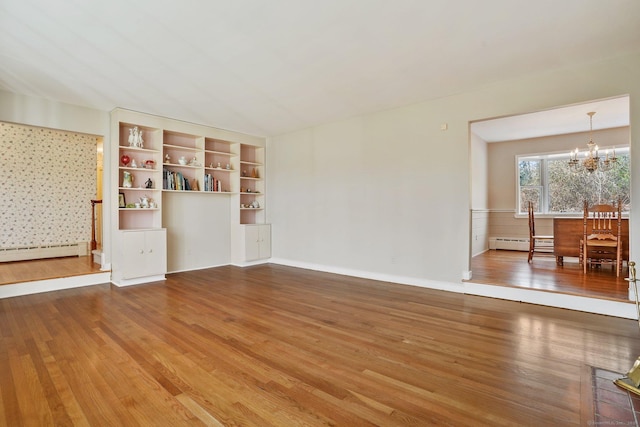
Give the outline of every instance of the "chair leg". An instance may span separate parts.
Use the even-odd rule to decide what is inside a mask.
[[[530,239],[530,244],[528,258],[528,263],[531,263],[532,261],[534,249],[535,244],[535,240],[534,239]]]

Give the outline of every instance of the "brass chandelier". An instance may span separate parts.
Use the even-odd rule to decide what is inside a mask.
[[[572,171],[577,172],[580,170],[580,165],[582,165],[587,172],[592,173],[597,170],[600,170],[606,172],[616,165],[618,159],[615,153],[615,147],[613,150],[612,156],[609,156],[609,150],[606,150],[605,157],[603,160],[599,155],[599,147],[593,142],[592,133],[593,129],[592,125],[593,117],[596,113],[594,112],[588,112],[587,114],[590,119],[590,126],[589,141],[587,144],[587,150],[585,153],[585,158],[581,160],[578,158],[579,152],[578,148],[570,153],[569,166]]]

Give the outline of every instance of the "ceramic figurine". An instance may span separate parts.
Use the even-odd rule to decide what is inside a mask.
[[[141,129],[138,133],[137,141],[136,142],[136,146],[140,148],[143,148],[143,140],[142,135],[142,131]]]
[[[133,184],[134,177],[133,176],[130,172],[126,171],[124,171],[123,174],[123,180],[122,187],[127,188],[132,188]]]
[[[137,126],[132,129],[130,129],[130,134],[128,139],[129,145],[130,147],[143,148],[143,146],[142,131],[137,128]]]

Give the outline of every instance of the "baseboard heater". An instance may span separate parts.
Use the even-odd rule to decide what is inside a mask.
[[[525,252],[529,250],[529,238],[502,237],[489,237],[489,249],[498,250],[504,250],[525,251]],[[546,240],[539,240],[538,243],[545,246],[553,247],[553,240],[544,241]]]
[[[88,242],[78,242],[76,243],[49,245],[39,245],[8,248],[0,248],[0,262],[28,260],[72,256],[84,256],[88,255]]]

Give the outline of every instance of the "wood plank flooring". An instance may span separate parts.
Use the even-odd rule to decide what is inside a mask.
[[[101,285],[4,299],[0,301],[0,425],[101,425],[118,426],[181,425],[244,426],[487,425],[493,426],[592,425],[591,367],[625,373],[640,352],[638,324],[631,320],[367,280],[274,265],[241,268],[229,266],[169,275],[167,281],[124,288]]]
[[[9,262],[0,262],[0,285],[69,277],[90,274],[101,273],[99,264],[94,263],[91,256],[74,256],[68,257]]]
[[[553,256],[534,256],[531,264],[527,262],[527,252],[496,250],[491,250],[472,258],[471,262],[472,276],[470,282],[504,286],[521,287],[545,291],[623,301],[629,301],[629,284],[624,278],[629,274],[625,265],[622,271],[620,277],[616,277],[615,271],[609,266],[590,268],[585,275],[577,259],[566,259],[563,266],[557,266]]]

